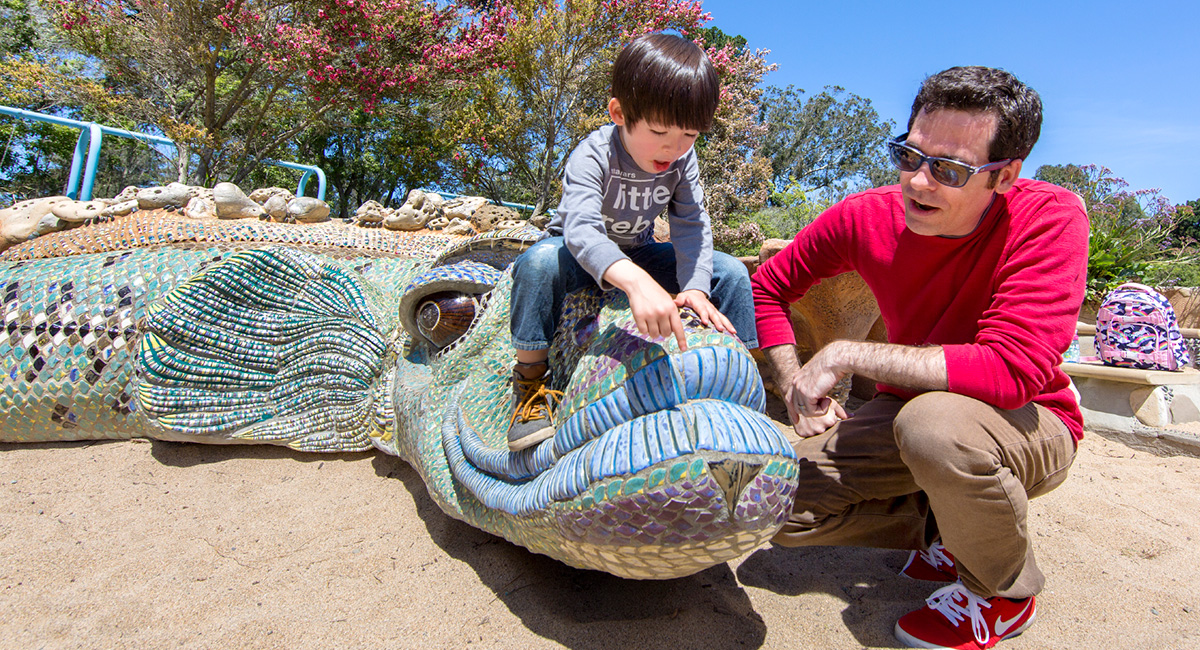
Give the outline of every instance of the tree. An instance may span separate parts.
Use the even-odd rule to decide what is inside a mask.
[[[757,119],[761,80],[776,66],[766,63],[766,51],[749,51],[744,38],[727,36],[716,27],[698,30],[698,36],[708,47],[708,55],[721,77],[721,99],[712,130],[703,135],[697,146],[706,207],[712,221],[714,244],[718,249],[728,251],[751,241],[756,247],[764,238],[758,224],[739,217],[765,206],[771,185],[771,162],[758,152],[766,129]]]
[[[1176,214],[1176,228],[1173,234],[1181,241],[1200,242],[1200,198],[1175,206]]]
[[[606,111],[611,65],[619,49],[640,34],[672,29],[685,33],[707,20],[698,1],[681,0],[514,0],[512,6],[518,19],[509,27],[501,56],[510,64],[487,74],[476,94],[462,95],[450,131],[460,134],[460,145],[453,158],[450,171],[459,183],[494,199],[504,199],[532,204],[536,213],[557,202],[561,192],[560,180],[569,152],[588,133],[607,121]]]
[[[1174,239],[1176,210],[1156,189],[1129,190],[1127,181],[1114,175],[1110,169],[1097,165],[1044,165],[1037,170],[1033,178],[1057,184],[1077,194],[1084,201],[1091,226],[1087,283],[1089,300],[1098,301],[1110,290],[1123,282],[1132,280],[1151,282],[1159,275],[1155,270],[1164,265],[1195,262],[1194,256],[1182,249]]]
[[[449,157],[451,144],[438,125],[440,121],[429,113],[433,107],[427,103],[413,101],[408,103],[394,102],[383,103],[370,113],[363,110],[339,111],[327,115],[324,121],[301,134],[297,141],[294,157],[318,165],[325,171],[328,184],[326,199],[335,218],[348,218],[364,201],[375,200],[388,207],[403,203],[409,189],[432,186],[440,180],[442,172],[439,163]],[[283,176],[275,167],[263,167],[253,175],[259,186],[282,183],[267,180]]]
[[[503,7],[476,13],[471,7],[424,0],[292,0],[230,0],[226,2],[147,0],[57,0],[57,19],[73,47],[103,64],[109,88],[135,122],[155,127],[180,145],[178,179],[210,184],[219,178],[240,181],[265,158],[273,157],[296,136],[337,106],[358,105],[369,112],[382,103],[468,85],[475,75],[498,64],[494,54],[512,15]],[[198,167],[189,173],[191,153],[198,157]]]
[[[882,121],[869,100],[848,92],[837,86],[827,86],[821,93],[804,100],[804,91],[789,85],[786,89],[768,88],[762,104],[762,120],[768,126],[761,153],[770,158],[776,187],[780,190],[795,182],[809,192],[818,191],[839,198],[852,190],[895,182],[896,176],[886,158],[885,144],[895,126],[893,121]]]

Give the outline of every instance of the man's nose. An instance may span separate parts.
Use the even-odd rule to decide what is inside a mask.
[[[919,168],[912,172],[909,181],[909,186],[918,186],[922,188],[933,188],[938,185],[937,181],[932,178],[929,161],[923,161]]]

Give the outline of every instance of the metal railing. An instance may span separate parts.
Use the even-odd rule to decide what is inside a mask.
[[[92,122],[86,122],[0,105],[0,114],[33,121],[38,121],[81,130],[73,155],[72,163],[63,194],[72,199],[86,201],[91,199],[99,160],[103,135],[110,135],[140,141],[148,145],[169,145],[179,151],[178,146],[168,138],[106,126]],[[315,175],[318,180],[317,198],[324,201],[326,189],[326,179],[323,171],[320,167],[290,162],[263,160],[265,164],[303,171],[297,186],[296,196],[302,196],[310,178]]]

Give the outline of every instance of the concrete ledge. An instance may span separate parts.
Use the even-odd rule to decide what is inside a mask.
[[[1092,378],[1110,381],[1155,386],[1169,385],[1200,384],[1200,370],[1193,368],[1186,368],[1176,371],[1146,370],[1127,368],[1088,363],[1064,362],[1061,367],[1071,378]]]
[[[1086,426],[1086,433],[1099,435],[1138,450],[1165,457],[1174,456],[1185,456],[1200,458],[1200,436],[1184,431],[1148,427],[1138,424],[1111,427],[1103,424],[1092,423]]]

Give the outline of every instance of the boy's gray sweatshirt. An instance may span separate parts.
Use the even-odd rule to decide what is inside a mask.
[[[704,208],[695,150],[691,149],[660,174],[641,171],[622,146],[617,126],[609,124],[591,133],[570,155],[565,169],[563,198],[547,229],[553,235],[562,235],[571,254],[605,291],[614,288],[602,279],[604,272],[616,261],[629,258],[622,250],[652,243],[655,217],[666,208],[677,265],[677,278],[680,290],[696,289],[708,295],[711,289],[713,248],[710,221]]]

